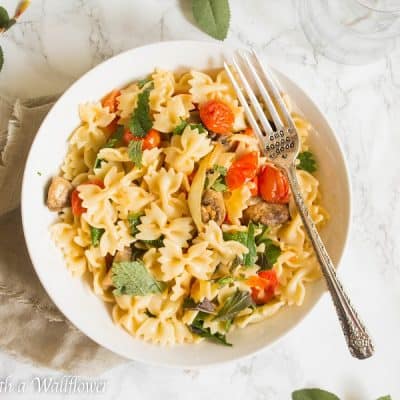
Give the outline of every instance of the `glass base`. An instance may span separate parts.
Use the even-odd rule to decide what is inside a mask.
[[[359,65],[371,63],[378,61],[387,55],[395,48],[398,35],[394,35],[394,30],[397,26],[397,17],[385,16],[385,20],[374,18],[368,10],[355,8],[361,6],[353,0],[336,0],[332,2],[324,0],[298,0],[298,15],[301,26],[308,40],[317,52],[336,62],[351,65]]]

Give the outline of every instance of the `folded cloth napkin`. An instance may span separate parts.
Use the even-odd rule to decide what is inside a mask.
[[[77,329],[61,314],[42,287],[35,273],[26,249],[22,229],[19,209],[21,182],[26,157],[33,139],[43,119],[55,101],[55,97],[49,97],[30,100],[18,100],[14,102],[0,98],[0,349],[34,364],[64,371],[70,374],[94,375],[125,361],[111,352],[96,344]]]

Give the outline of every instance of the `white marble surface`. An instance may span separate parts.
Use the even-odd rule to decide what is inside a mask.
[[[235,399],[289,399],[292,390],[307,386],[318,386],[334,391],[344,399],[355,400],[373,399],[391,392],[393,399],[400,398],[400,352],[398,344],[400,336],[400,169],[399,165],[400,139],[400,51],[370,66],[354,67],[338,65],[314,53],[296,23],[295,1],[286,0],[253,0],[246,2],[232,0],[232,23],[227,43],[237,45],[252,45],[300,83],[322,107],[343,141],[353,181],[354,216],[350,242],[340,274],[375,339],[376,355],[370,360],[356,361],[347,353],[329,297],[325,296],[312,313],[298,328],[273,348],[247,360],[215,368],[193,371],[156,368],[132,362],[111,370],[98,378],[107,380],[106,394],[95,398],[129,398],[133,399],[184,398],[202,399],[212,397]],[[103,60],[126,49],[160,40],[187,39],[211,40],[191,23],[188,1],[182,0],[97,0],[36,0],[16,26],[0,39],[5,55],[5,66],[0,75],[0,94],[25,97],[50,94],[62,91],[84,72]],[[0,380],[9,375],[13,381],[28,380],[35,376],[61,376],[57,372],[31,366],[0,353]],[[1,393],[3,399],[21,399],[23,395]],[[8,0],[1,3],[10,10],[15,7],[16,0]],[[91,397],[74,395],[75,399]],[[40,398],[30,393],[29,398]]]

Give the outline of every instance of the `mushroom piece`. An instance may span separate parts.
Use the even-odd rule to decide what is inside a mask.
[[[259,223],[270,226],[275,225],[282,224],[289,220],[290,217],[289,212],[288,205],[282,204],[268,203],[262,200],[261,200],[255,204],[248,207],[243,213],[243,223],[247,224],[251,221],[255,223]]]
[[[52,211],[61,211],[63,208],[68,206],[70,202],[70,194],[73,189],[71,182],[64,178],[57,176],[52,179],[52,180],[48,190],[47,203],[48,208]]]
[[[201,205],[201,211],[202,221],[206,223],[213,219],[219,226],[224,222],[226,215],[225,205],[222,193],[211,189],[208,189],[203,193]]]
[[[131,247],[127,246],[121,251],[116,251],[116,253],[114,257],[113,262],[119,262],[130,261],[132,256],[132,252]],[[108,289],[109,287],[113,286],[112,279],[112,268],[110,268],[107,273],[102,282],[102,285],[104,289]]]

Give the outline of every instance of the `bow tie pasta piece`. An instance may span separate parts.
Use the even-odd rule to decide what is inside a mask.
[[[189,118],[189,111],[193,110],[194,106],[192,102],[192,96],[187,94],[180,94],[172,97],[168,99],[165,107],[160,107],[160,111],[154,115],[154,119],[153,128],[161,132],[167,133],[172,132],[175,127],[180,123],[182,119],[185,120]]]
[[[122,90],[121,88],[121,94],[117,99],[118,109],[118,113],[121,119],[121,123],[125,123],[129,118],[136,107],[137,106],[138,96],[142,91],[135,82]]]
[[[152,75],[152,80],[154,87],[150,94],[150,109],[157,112],[161,112],[163,107],[165,106],[169,98],[173,95],[175,86],[175,79],[173,73],[169,71],[165,71],[160,69],[156,69],[156,70]]]
[[[192,128],[189,124],[183,132],[182,135],[173,135],[171,139],[171,145],[164,149],[164,153],[166,154],[166,163],[175,170],[183,173],[187,175],[193,171],[195,163],[208,154],[213,148],[211,141],[206,134],[200,133],[199,132],[198,128]]]

